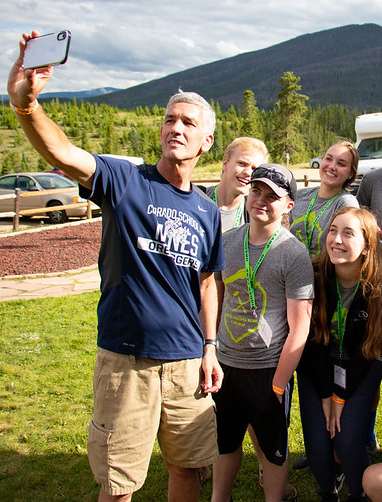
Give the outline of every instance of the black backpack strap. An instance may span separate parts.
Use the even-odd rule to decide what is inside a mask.
[[[201,185],[193,185],[194,189],[199,189],[199,191],[203,191],[201,192],[206,193],[207,188],[205,187],[207,186]]]
[[[207,188],[205,186],[201,185],[193,185],[193,187],[194,191],[198,193],[203,199],[207,200],[212,203],[213,203],[212,199],[208,196],[206,192]]]

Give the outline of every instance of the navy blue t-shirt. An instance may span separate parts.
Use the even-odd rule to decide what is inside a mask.
[[[178,189],[166,181],[158,172],[155,166],[137,167],[127,161],[108,157],[96,156],[96,169],[92,193],[81,186],[81,195],[89,197],[102,208],[103,221],[102,240],[99,261],[101,280],[101,296],[98,308],[98,346],[111,351],[155,359],[184,359],[201,357],[203,352],[202,333],[198,314],[201,305],[199,279],[200,272],[215,272],[225,267],[221,235],[221,220],[218,208],[206,197],[194,190],[187,192]]]

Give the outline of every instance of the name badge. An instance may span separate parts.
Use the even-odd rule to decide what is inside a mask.
[[[268,348],[270,346],[272,338],[272,331],[270,327],[263,316],[261,314],[258,324],[258,332],[261,337]]]
[[[341,367],[337,365],[334,365],[334,383],[342,388],[346,390],[346,369]]]

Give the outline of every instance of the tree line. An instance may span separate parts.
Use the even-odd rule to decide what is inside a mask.
[[[214,143],[210,151],[202,156],[199,163],[203,165],[221,161],[226,147],[232,140],[239,136],[252,136],[263,140],[267,146],[273,161],[284,164],[288,161],[292,164],[307,162],[310,158],[322,155],[331,143],[342,138],[355,142],[354,124],[356,116],[367,111],[352,109],[339,105],[332,105],[313,107],[308,104],[309,97],[301,93],[300,79],[291,72],[285,72],[279,81],[281,89],[274,107],[269,110],[259,110],[254,93],[250,89],[244,92],[242,105],[237,109],[233,106],[223,112],[218,102],[210,101],[217,117]],[[159,141],[160,128],[165,109],[156,105],[151,108],[139,106],[134,110],[124,110],[104,104],[92,104],[81,100],[79,104],[75,98],[70,102],[60,102],[56,99],[42,104],[49,117],[61,126],[73,143],[89,151],[104,154],[109,153],[142,157],[148,163],[154,163],[159,159],[161,152]],[[20,129],[16,118],[8,105],[3,104],[0,113],[0,173],[5,174],[10,172],[44,170],[48,164],[29,146]]]

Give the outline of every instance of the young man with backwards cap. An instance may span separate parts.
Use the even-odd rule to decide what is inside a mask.
[[[231,142],[227,147],[223,157],[222,174],[219,183],[216,185],[207,187],[206,193],[215,203],[219,208],[222,221],[222,228],[223,232],[242,225],[249,222],[249,218],[248,213],[245,207],[249,188],[252,171],[260,165],[268,162],[269,156],[266,146],[261,140],[251,137],[238,137]],[[283,500],[287,501],[295,499],[297,495],[296,489],[288,482],[284,488]],[[200,468],[201,484],[205,483],[211,475],[211,470],[207,467]],[[261,473],[263,468],[259,465],[259,481],[262,487],[263,483]],[[252,439],[253,432],[251,428],[249,428],[249,433]]]
[[[212,502],[229,502],[236,476],[241,464],[243,439],[249,423],[253,427],[257,440],[256,451],[264,473],[263,479],[266,502],[281,502],[289,468],[288,449],[288,429],[293,382],[293,374],[301,356],[309,330],[313,292],[313,272],[310,258],[306,249],[281,223],[284,214],[288,213],[293,206],[296,193],[296,183],[291,172],[279,164],[264,164],[252,171],[251,188],[246,205],[250,218],[250,223],[224,233],[223,238],[226,262],[226,269],[217,275],[221,315],[218,337],[218,359],[224,371],[224,378],[221,390],[214,397],[217,408],[219,458],[214,467]]]

